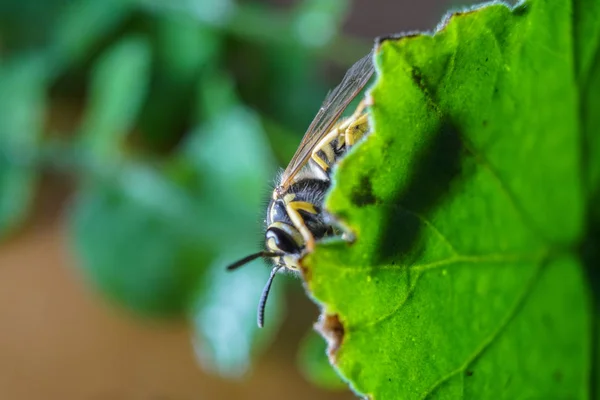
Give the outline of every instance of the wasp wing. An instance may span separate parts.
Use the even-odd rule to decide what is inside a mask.
[[[374,71],[373,61],[372,60],[373,52],[371,52],[361,59],[352,66],[345,75],[341,83],[332,91],[328,94],[319,111],[311,123],[304,136],[296,152],[282,175],[280,187],[284,189],[291,183],[295,175],[302,169],[309,159],[314,148],[317,144],[331,129],[339,119],[341,115],[349,104],[358,94],[370,79]]]

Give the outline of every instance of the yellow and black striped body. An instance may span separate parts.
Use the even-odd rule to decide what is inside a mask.
[[[330,179],[331,169],[346,152],[348,142],[353,143],[364,135],[367,131],[366,115],[362,118],[345,120],[338,123],[331,132],[314,149],[311,157],[305,166],[294,178],[291,184],[283,192],[278,186],[274,191],[267,212],[266,224],[267,230],[265,236],[267,250],[281,255],[272,258],[275,264],[294,270],[299,269],[298,257],[306,247],[311,249],[314,241],[335,233],[334,227],[325,220],[322,207],[326,193],[330,186]]]
[[[345,151],[366,134],[369,128],[367,113],[361,115],[363,107],[360,105],[356,112],[357,114],[345,120],[338,122],[331,132],[322,139],[313,149],[311,158],[308,163],[314,167],[318,167],[329,177],[330,169],[345,152]]]

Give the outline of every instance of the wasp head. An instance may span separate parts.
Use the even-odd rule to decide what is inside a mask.
[[[267,251],[280,254],[278,257],[273,258],[274,263],[278,266],[292,270],[298,270],[299,266],[297,260],[305,246],[303,237],[298,230],[292,223],[286,211],[284,199],[275,199],[271,201],[267,210],[267,229],[265,233],[265,244]]]

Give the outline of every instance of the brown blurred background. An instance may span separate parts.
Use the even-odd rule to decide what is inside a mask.
[[[243,379],[231,380],[203,372],[195,357],[190,338],[190,328],[183,322],[151,323],[111,304],[82,277],[70,248],[64,221],[64,213],[73,190],[73,184],[62,175],[45,172],[36,194],[33,209],[23,225],[0,245],[0,316],[2,329],[0,335],[0,399],[89,399],[176,400],[199,399],[349,399],[354,397],[348,390],[330,391],[318,388],[307,381],[297,367],[297,350],[300,340],[317,316],[317,309],[299,290],[288,291],[288,310],[282,328],[273,344],[263,353]],[[458,2],[437,0],[415,1],[356,0],[351,2],[350,11],[343,24],[343,33],[370,42],[376,35],[420,29],[433,29],[448,7],[458,6]],[[82,108],[81,99],[76,96],[55,96],[52,101],[46,124],[51,131],[67,131],[75,127]],[[296,3],[290,0],[278,1],[268,1],[269,7],[284,10]]]

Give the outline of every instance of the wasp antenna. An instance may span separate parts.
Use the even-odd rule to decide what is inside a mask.
[[[280,266],[275,266],[272,270],[269,278],[263,290],[259,303],[258,307],[257,322],[260,329],[264,326],[264,316],[267,299],[269,294],[272,283],[276,274],[282,267]]]
[[[247,256],[229,265],[226,269],[230,271],[238,268],[260,257],[275,257],[279,255],[278,253],[267,252],[265,251],[261,251]]]

